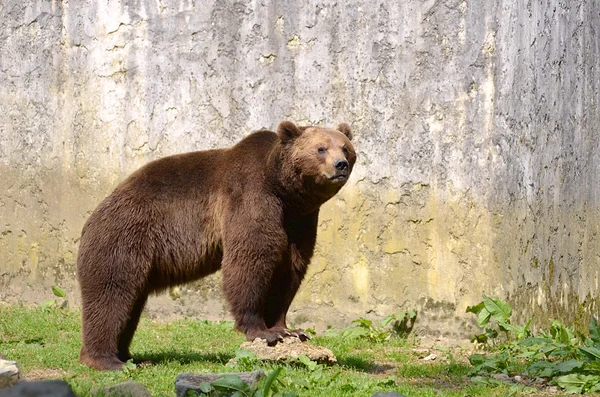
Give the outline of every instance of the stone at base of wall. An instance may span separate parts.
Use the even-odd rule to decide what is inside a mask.
[[[198,374],[191,374],[185,373],[178,375],[175,382],[176,396],[179,397],[185,397],[188,391],[192,390],[196,392],[200,395],[206,395],[202,390],[202,384],[207,383],[212,383],[217,379],[225,375],[234,375],[239,377],[242,381],[251,386],[255,386],[261,378],[265,376],[264,371],[260,370],[255,371],[238,373]]]
[[[0,397],[21,397],[25,396],[30,397],[77,397],[73,392],[68,384],[61,380],[48,380],[42,381],[21,382],[14,386],[8,389],[0,390]]]
[[[5,360],[4,358],[0,358],[0,389],[8,388],[14,385],[19,381],[20,375],[20,371],[18,366],[16,362],[14,361]]]
[[[98,397],[152,397],[152,395],[141,383],[133,381],[128,381],[112,386],[104,388],[94,390],[91,394]]]

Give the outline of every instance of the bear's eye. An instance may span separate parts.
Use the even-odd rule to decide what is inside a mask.
[[[347,147],[344,146],[342,149],[343,153],[346,155],[348,155],[349,151],[348,151]]]
[[[321,147],[318,148],[318,152],[319,154],[323,154],[327,151],[326,148],[322,147]]]

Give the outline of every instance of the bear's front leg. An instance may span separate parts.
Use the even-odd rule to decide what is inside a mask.
[[[265,339],[269,345],[274,345],[290,334],[287,330],[280,328],[272,328],[268,326],[265,319],[271,283],[277,268],[281,266],[287,251],[287,235],[281,226],[274,222],[269,225],[268,218],[254,219],[241,216],[232,218],[227,224],[227,228],[223,240],[223,255],[222,266],[223,288],[235,320],[235,328],[246,334],[248,341],[257,338]]]
[[[318,221],[318,210],[313,213],[302,217],[288,219],[286,223],[286,231],[288,235],[288,248],[281,266],[277,267],[271,282],[267,307],[266,323],[269,328],[279,330],[288,336],[297,337],[303,342],[311,338],[307,333],[299,329],[292,330],[287,327],[286,315],[293,300],[305,275],[314,251]]]

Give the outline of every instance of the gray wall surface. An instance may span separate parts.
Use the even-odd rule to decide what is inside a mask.
[[[22,1],[0,0],[0,301],[35,303],[51,298],[51,284],[66,287],[71,302],[78,304],[75,263],[80,230],[92,210],[124,177],[147,161],[169,154],[231,145],[256,128],[273,128],[284,118],[303,124],[335,125],[344,121],[352,125],[359,159],[348,186],[322,209],[317,251],[308,275],[292,307],[291,320],[300,326],[344,325],[358,317],[380,318],[399,310],[419,309],[419,334],[463,339],[475,331],[465,306],[479,302],[482,292],[508,298],[524,316],[535,314],[538,322],[553,316],[581,325],[598,310],[600,259],[600,1],[451,0],[359,1],[210,1],[176,0]],[[217,275],[151,300],[147,313],[162,319],[185,315],[218,318],[228,317]]]

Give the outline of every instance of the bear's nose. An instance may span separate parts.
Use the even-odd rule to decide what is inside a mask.
[[[348,168],[348,164],[347,160],[339,160],[334,163],[335,168],[340,171],[346,170]]]

